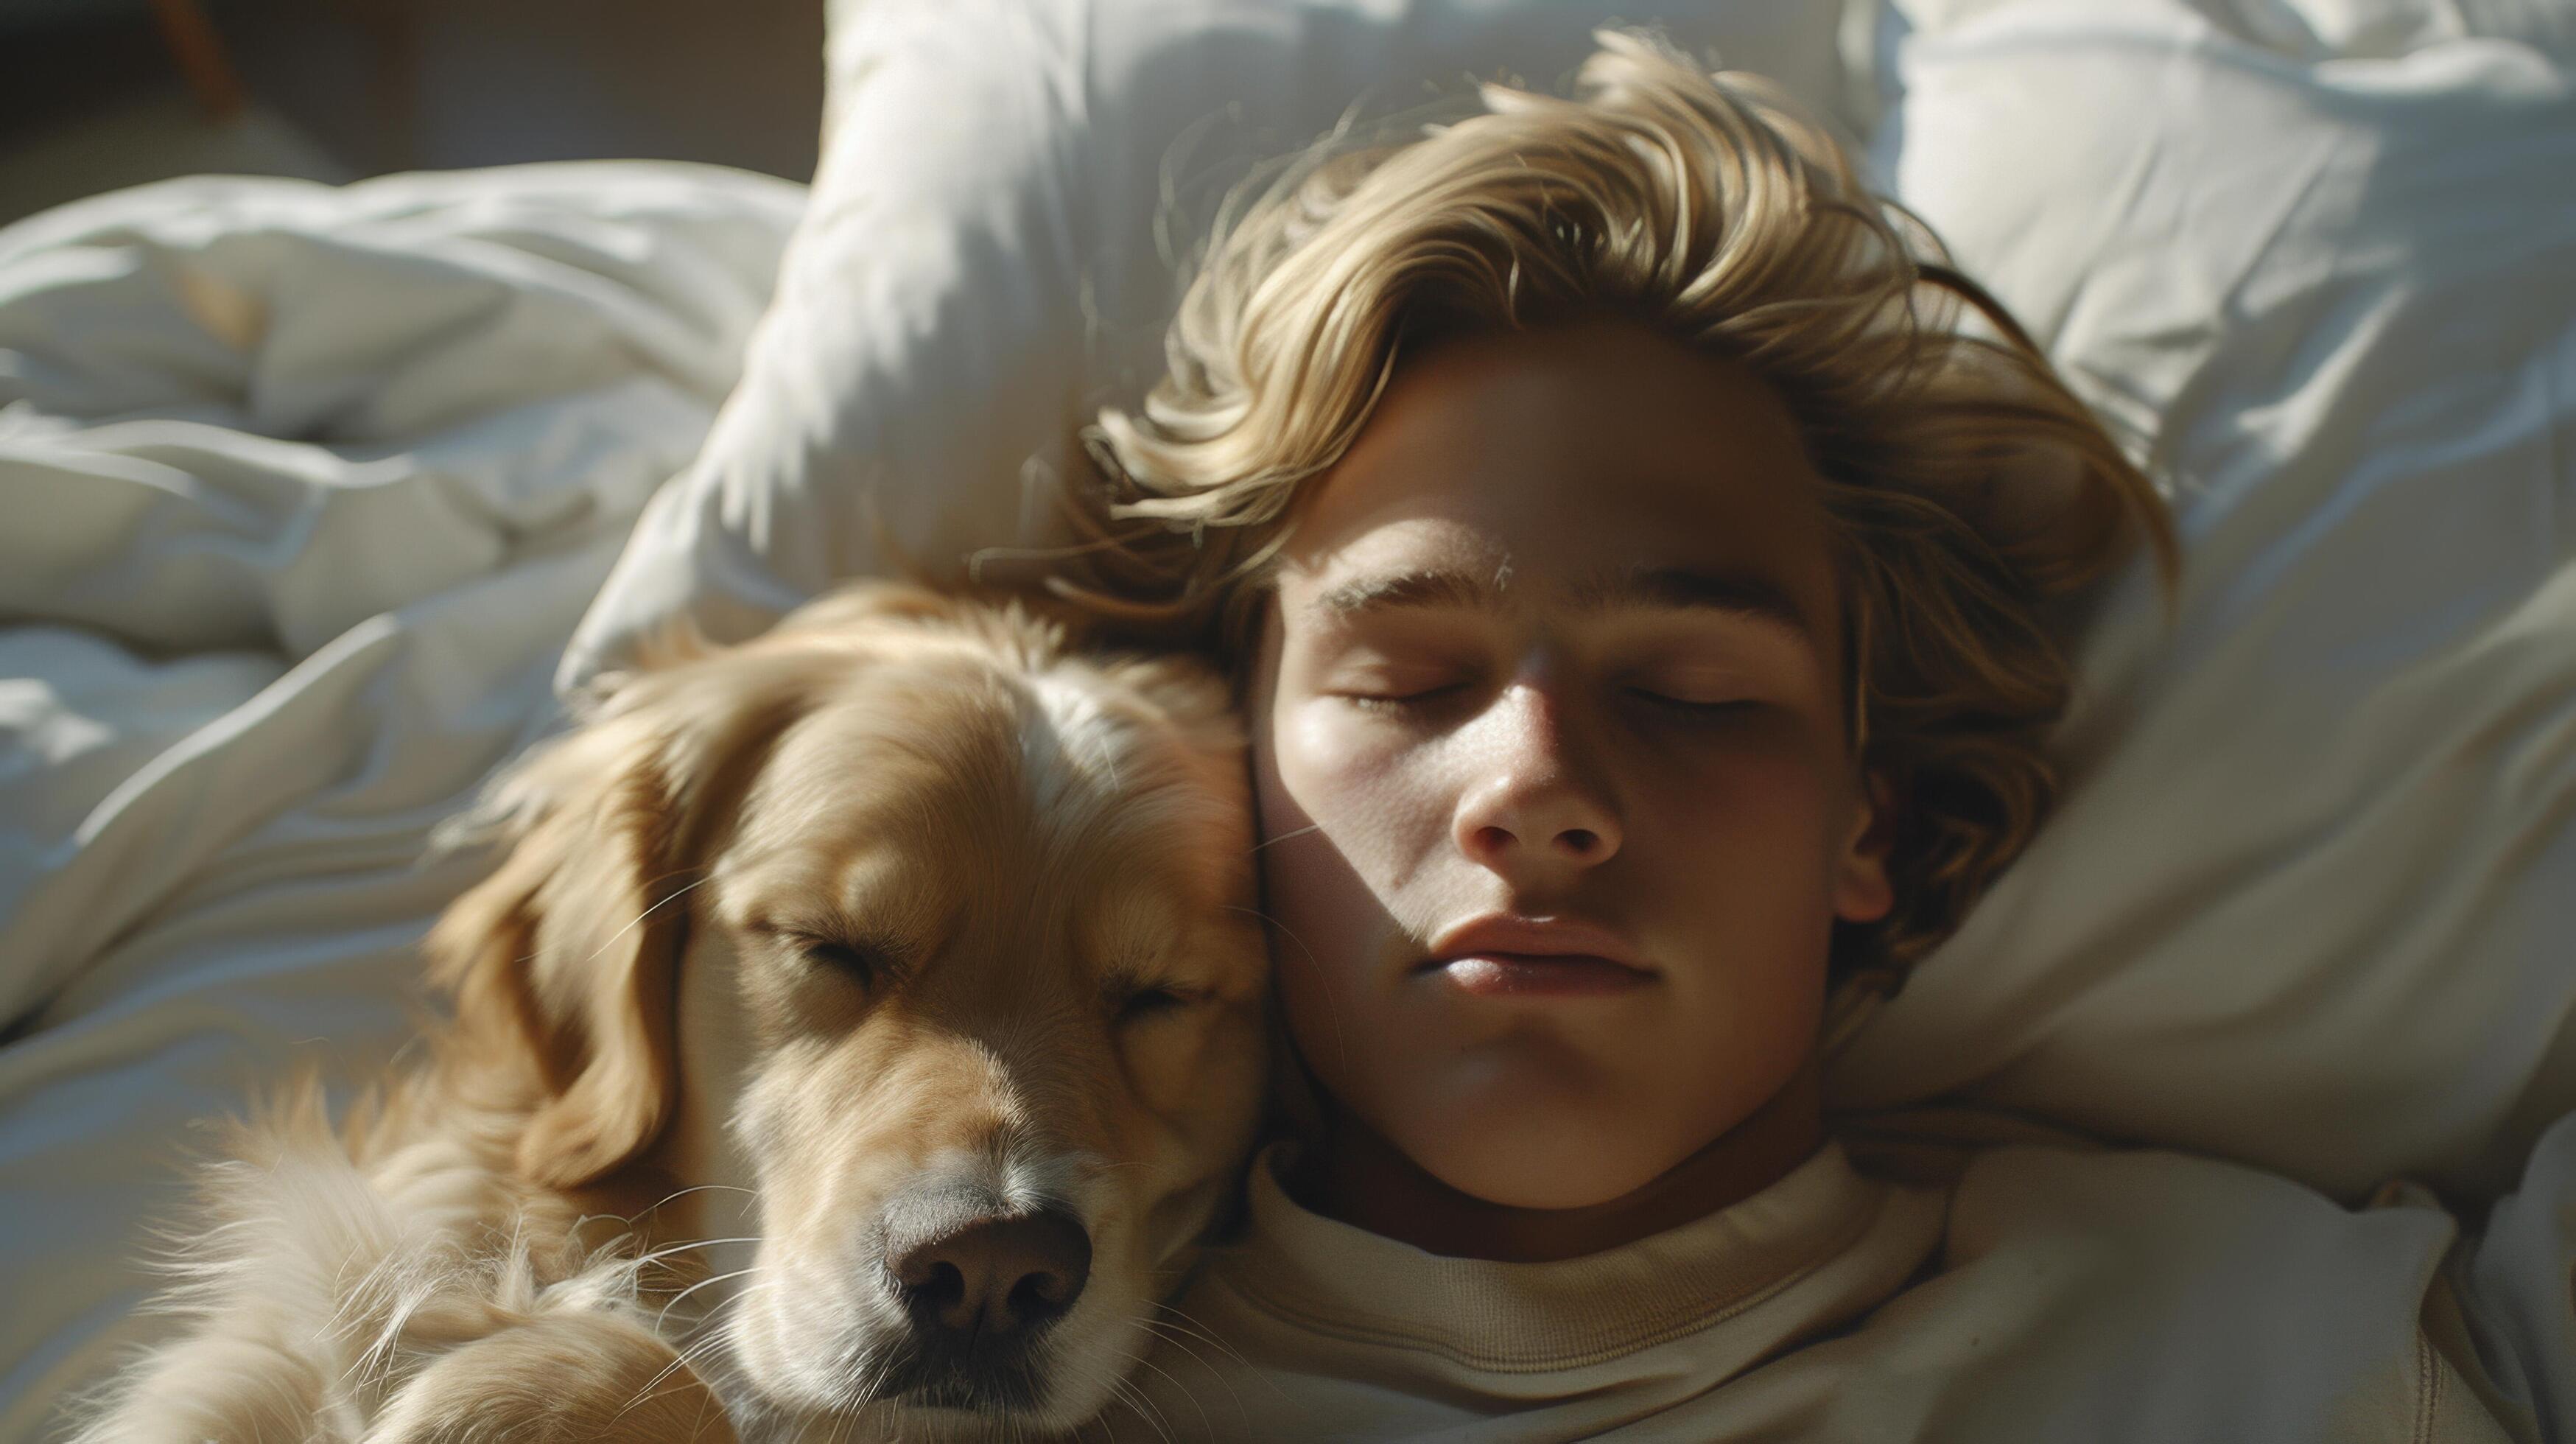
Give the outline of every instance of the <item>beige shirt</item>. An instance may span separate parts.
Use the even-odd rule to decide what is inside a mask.
[[[1146,1406],[1111,1418],[1117,1440],[1677,1440],[2258,1441],[2536,1441],[2531,1408],[2487,1386],[2449,1297],[2450,1216],[2406,1199],[2358,1213],[2271,1174],[2171,1153],[2009,1146],[1960,1157],[1944,1182],[1897,1183],[1863,1173],[1837,1142],[1762,1193],[1701,1220],[1622,1248],[1560,1263],[1509,1264],[1440,1257],[1304,1210],[1279,1184],[1287,1144],[1266,1151],[1253,1170],[1245,1241],[1209,1255],[1179,1303],[1160,1349],[1134,1375]]]

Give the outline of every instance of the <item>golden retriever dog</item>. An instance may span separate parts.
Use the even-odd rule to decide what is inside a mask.
[[[421,1051],[334,1127],[309,1084],[236,1131],[205,1179],[212,1219],[181,1248],[180,1337],[138,1362],[81,1436],[90,1441],[764,1440],[1042,1436],[1077,1428],[1109,1400],[1159,1324],[1152,1315],[1236,1177],[1261,1102],[1265,957],[1252,898],[1249,806],[1239,732],[1220,680],[1195,662],[1086,651],[1060,620],[874,583],[814,603],[745,646],[684,648],[621,680],[589,720],[514,768],[479,816],[511,846],[497,871],[453,905],[428,939],[432,979],[454,1002]]]

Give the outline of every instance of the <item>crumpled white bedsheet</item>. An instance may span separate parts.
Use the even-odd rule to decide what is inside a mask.
[[[0,1019],[0,1294],[0,1441],[48,1437],[61,1394],[94,1381],[151,1322],[127,1317],[151,1279],[133,1259],[148,1224],[178,1205],[185,1121],[238,1110],[247,1090],[305,1059],[342,1078],[363,1077],[404,1039],[417,936],[482,864],[473,856],[423,863],[427,833],[550,718],[556,658],[652,488],[690,459],[733,378],[805,190],[781,181],[708,167],[615,163],[392,177],[336,191],[295,182],[200,178],[104,196],[0,230]]]

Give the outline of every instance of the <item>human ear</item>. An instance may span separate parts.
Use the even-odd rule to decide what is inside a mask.
[[[1888,864],[1899,807],[1894,788],[1882,772],[1864,771],[1854,794],[1851,823],[1834,860],[1833,894],[1835,915],[1842,922],[1862,924],[1880,921],[1893,910],[1894,899]]]

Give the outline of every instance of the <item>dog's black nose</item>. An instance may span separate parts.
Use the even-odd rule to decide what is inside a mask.
[[[1067,1314],[1087,1284],[1092,1244],[1080,1220],[1061,1207],[1021,1213],[934,1208],[912,1211],[913,1217],[890,1219],[886,1261],[924,1343],[963,1355],[1015,1343]]]

